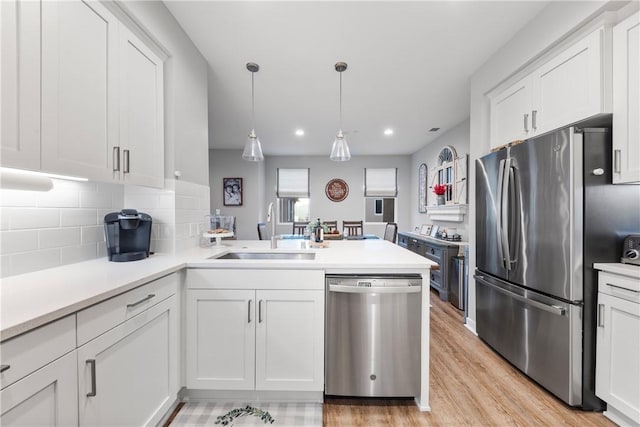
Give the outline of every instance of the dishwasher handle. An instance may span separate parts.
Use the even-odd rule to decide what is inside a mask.
[[[417,293],[421,292],[421,286],[407,286],[385,287],[374,287],[354,286],[334,285],[333,284],[329,285],[329,292],[349,293],[368,294],[374,293],[387,294]]]

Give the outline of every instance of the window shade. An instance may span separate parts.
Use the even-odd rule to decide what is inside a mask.
[[[365,197],[397,197],[397,168],[365,168]]]
[[[302,197],[307,198],[310,196],[309,187],[309,169],[285,169],[277,168],[277,198],[294,197]]]

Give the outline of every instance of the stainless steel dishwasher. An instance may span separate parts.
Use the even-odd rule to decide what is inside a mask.
[[[420,347],[421,294],[422,280],[420,275],[388,276],[326,275],[325,377],[325,391],[326,395],[381,397],[401,397],[418,396],[420,388]]]

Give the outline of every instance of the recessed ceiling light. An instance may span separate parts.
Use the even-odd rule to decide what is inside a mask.
[[[393,134],[394,133],[393,129],[389,128],[386,128],[384,131],[384,135],[387,135],[388,136]]]
[[[298,136],[303,136],[305,133],[303,129],[296,129],[295,131],[295,135]]]

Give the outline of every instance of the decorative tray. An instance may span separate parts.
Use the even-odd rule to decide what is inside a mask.
[[[343,237],[342,233],[333,234],[325,233],[324,236],[324,240],[342,240],[343,238]]]

